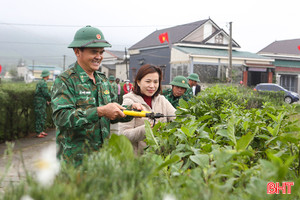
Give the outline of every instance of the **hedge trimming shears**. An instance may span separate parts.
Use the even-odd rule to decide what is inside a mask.
[[[147,117],[153,120],[154,120],[154,124],[155,124],[155,120],[158,118],[165,117],[176,117],[176,115],[165,115],[160,113],[156,113],[147,111],[131,110],[123,110],[123,113],[126,115],[136,117]]]

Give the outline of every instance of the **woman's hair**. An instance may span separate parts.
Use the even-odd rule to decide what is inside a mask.
[[[145,64],[139,69],[135,78],[134,84],[133,93],[138,95],[142,95],[140,88],[137,83],[139,80],[140,82],[142,78],[148,74],[157,72],[159,76],[159,86],[157,90],[154,94],[153,96],[156,96],[161,93],[161,88],[162,72],[160,68],[156,66],[148,64]]]

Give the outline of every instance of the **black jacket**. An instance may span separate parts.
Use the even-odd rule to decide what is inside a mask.
[[[195,95],[197,95],[201,90],[201,86],[197,84],[196,87],[195,91]]]

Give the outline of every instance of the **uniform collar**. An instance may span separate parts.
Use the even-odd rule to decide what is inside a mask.
[[[75,69],[79,75],[79,77],[82,83],[88,82],[90,79],[90,78],[87,74],[77,62],[76,61],[75,67],[76,65]],[[95,71],[93,74],[97,81],[97,76]]]

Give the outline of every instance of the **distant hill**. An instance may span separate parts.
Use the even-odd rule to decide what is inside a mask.
[[[39,35],[30,31],[19,28],[12,26],[8,26],[2,25],[0,28],[0,64],[5,67],[6,66],[16,66],[20,59],[24,60],[26,64],[31,65],[34,63],[36,65],[54,65],[62,67],[63,65],[63,55],[66,55],[66,66],[74,62],[75,58],[74,54],[72,50],[67,48],[67,46],[70,41],[65,41],[61,38],[51,38],[44,35]]]

